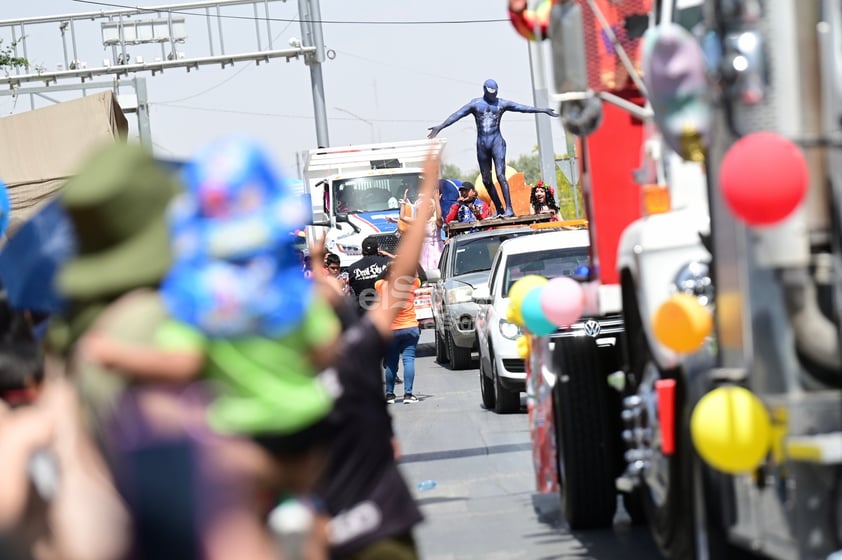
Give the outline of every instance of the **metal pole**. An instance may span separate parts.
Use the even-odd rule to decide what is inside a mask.
[[[556,168],[554,162],[554,155],[551,122],[544,114],[536,114],[535,118],[542,178],[546,182],[557,187],[556,182]],[[539,107],[547,107],[549,103],[549,96],[544,78],[543,43],[539,41],[529,41],[529,52],[530,72],[532,80],[534,106]],[[556,188],[556,201],[558,205],[560,194]]]
[[[305,57],[305,63],[310,66],[311,83],[316,129],[317,143],[318,147],[330,147],[321,64],[325,57],[322,33],[320,9],[318,0],[299,0],[299,11],[301,19],[302,41],[303,47],[312,46],[316,48],[316,52]]]
[[[151,148],[152,144],[152,137],[151,132],[147,90],[145,78],[134,78],[134,87],[137,99],[137,114],[138,128],[140,140],[143,145]]]

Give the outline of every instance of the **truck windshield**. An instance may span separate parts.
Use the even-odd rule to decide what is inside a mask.
[[[510,255],[506,262],[502,296],[506,297],[512,284],[521,278],[528,275],[537,275],[552,278],[562,276],[573,276],[579,266],[589,264],[588,247],[577,247],[565,249],[551,249]]]
[[[420,180],[420,174],[416,173],[399,174],[352,178],[336,180],[333,184],[333,189],[336,194],[334,212],[339,213],[356,213],[377,212],[398,209],[400,200],[406,195],[410,201],[414,202],[417,197]]]

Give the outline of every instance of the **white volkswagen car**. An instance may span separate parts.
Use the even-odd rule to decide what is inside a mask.
[[[487,285],[476,287],[472,297],[479,306],[476,323],[479,352],[481,393],[484,406],[499,413],[520,411],[520,392],[525,390],[526,373],[524,360],[518,356],[516,339],[522,334],[518,326],[506,320],[509,301],[508,292],[513,283],[526,275],[540,275],[549,279],[560,276],[574,276],[578,268],[589,263],[589,235],[586,229],[573,230],[559,230],[508,240],[501,244],[492,266]]]

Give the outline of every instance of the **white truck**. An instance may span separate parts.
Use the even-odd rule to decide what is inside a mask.
[[[361,243],[368,236],[376,237],[381,249],[393,252],[398,241],[397,226],[401,200],[405,193],[413,201],[420,184],[423,162],[430,153],[439,154],[445,143],[442,139],[424,140],[311,149],[307,156],[304,169],[305,185],[311,198],[315,228],[326,231],[325,248],[339,256],[343,269],[361,258]],[[314,228],[308,228],[308,236],[315,235]],[[314,240],[308,237],[309,246]]]

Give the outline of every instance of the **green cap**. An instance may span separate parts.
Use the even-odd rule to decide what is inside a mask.
[[[139,145],[113,144],[95,153],[79,174],[72,178],[64,188],[60,200],[72,223],[77,237],[77,255],[64,265],[57,276],[58,291],[70,299],[91,300],[117,295],[135,288],[157,285],[169,269],[171,262],[168,228],[165,213],[170,201],[180,190],[179,182],[153,159],[150,153]]]

